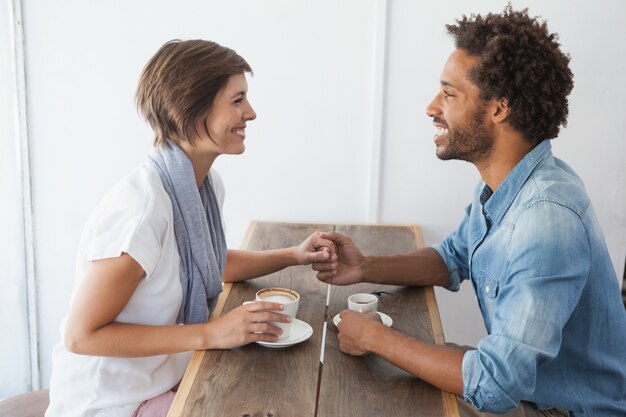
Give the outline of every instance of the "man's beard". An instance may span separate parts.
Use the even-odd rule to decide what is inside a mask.
[[[481,104],[473,113],[465,124],[452,128],[449,127],[446,122],[435,117],[434,121],[445,125],[448,130],[447,147],[437,151],[437,157],[442,160],[463,160],[471,163],[475,163],[484,159],[490,154],[493,147],[494,139],[493,135],[484,127],[484,118],[486,111],[486,105]]]

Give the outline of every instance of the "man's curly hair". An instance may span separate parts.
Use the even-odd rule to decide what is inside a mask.
[[[557,137],[561,125],[566,126],[568,113],[568,97],[573,87],[573,75],[568,65],[571,58],[559,49],[558,34],[549,33],[546,24],[528,16],[528,9],[514,11],[509,3],[501,14],[489,14],[485,17],[478,15],[464,16],[456,21],[456,25],[446,25],[447,32],[454,37],[456,47],[480,59],[468,76],[481,90],[481,98],[485,100],[506,98],[511,109],[509,120],[511,126],[524,135],[525,139],[533,143]]]

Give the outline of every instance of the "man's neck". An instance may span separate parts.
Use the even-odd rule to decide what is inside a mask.
[[[497,136],[492,150],[488,156],[482,160],[474,163],[482,178],[492,191],[496,190],[508,175],[515,167],[536,145],[524,140],[524,138],[517,134],[505,134]]]

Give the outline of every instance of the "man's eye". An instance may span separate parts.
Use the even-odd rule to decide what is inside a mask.
[[[448,92],[449,91],[443,90],[443,92],[447,99],[449,97],[453,97],[455,96],[451,94]]]

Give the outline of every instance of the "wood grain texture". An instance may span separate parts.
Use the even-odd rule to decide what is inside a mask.
[[[257,290],[267,287],[285,287],[297,290],[302,295],[297,317],[313,326],[313,336],[305,342],[283,349],[273,349],[254,344],[235,349],[205,352],[181,416],[314,416],[322,332],[326,294],[326,286],[315,278],[311,267],[299,266],[289,268],[267,276],[233,285],[223,309],[224,314],[248,300],[253,300]],[[316,230],[332,230],[332,227],[321,225],[291,225],[283,223],[257,223],[246,249],[262,250],[292,246],[298,244]]]
[[[445,344],[444,333],[434,290],[432,287],[427,289],[428,308],[434,335],[435,343],[441,344]],[[443,396],[444,406],[447,412],[447,417],[461,417],[456,395],[449,392],[443,392]],[[413,230],[415,237],[417,248],[425,247],[421,228],[414,226]]]
[[[177,417],[182,415],[184,406],[188,398],[196,376],[204,355],[204,351],[195,351],[186,370],[173,402],[168,412],[167,417]],[[223,291],[220,295],[215,309],[209,318],[209,321],[219,318],[222,312],[224,305],[232,287],[232,283],[225,283],[223,286]],[[240,249],[247,249],[256,226],[256,222],[252,221],[248,227]]]
[[[435,338],[431,321],[427,288],[388,286],[364,283],[346,287],[332,286],[328,314],[328,327],[318,409],[318,417],[345,416],[428,416],[439,417],[447,415],[442,392],[430,385],[398,368],[376,355],[357,357],[342,354],[339,350],[336,326],[331,322],[334,315],[347,308],[347,297],[356,292],[375,293],[379,295],[379,310],[392,318],[394,329],[419,339],[434,342]],[[365,255],[387,255],[410,252],[423,245],[420,228],[401,226],[337,225],[336,231],[350,236]]]
[[[433,289],[362,284],[346,287],[331,286],[330,306],[326,307],[326,293],[328,286],[318,281],[309,266],[294,267],[257,279],[235,284],[227,284],[211,319],[238,307],[244,301],[253,299],[257,289],[279,286],[296,289],[302,296],[297,317],[313,326],[313,336],[305,342],[283,349],[273,349],[254,344],[231,350],[195,352],[168,417],[213,416],[239,416],[244,417],[315,416],[459,416],[454,395],[444,393],[375,356],[358,358],[340,353],[332,317],[347,306],[347,296],[355,292],[374,292],[380,295],[379,310],[392,317],[397,330],[431,342],[444,343]],[[350,235],[366,254],[381,255],[409,252],[423,245],[421,231],[418,226],[386,225],[330,225],[252,222],[241,249],[262,250],[297,245],[315,230],[336,231]],[[320,368],[320,357],[323,329],[328,321],[324,365]]]

